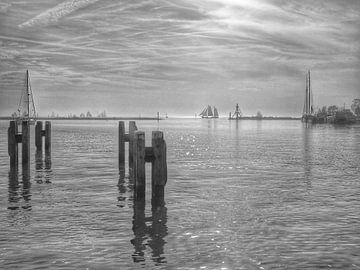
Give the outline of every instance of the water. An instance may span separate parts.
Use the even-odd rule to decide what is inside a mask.
[[[35,164],[33,155],[30,179],[19,174],[18,181],[8,174],[9,164],[7,153],[7,121],[0,122],[0,265],[6,269],[205,269],[360,269],[360,125],[337,127],[324,125],[306,128],[298,121],[255,121],[197,120],[137,121],[138,128],[146,132],[147,145],[150,144],[151,130],[164,130],[168,148],[168,182],[166,188],[166,206],[152,211],[148,184],[146,205],[133,204],[132,185],[126,170],[125,177],[119,176],[117,165],[117,121],[52,121],[52,164]],[[147,166],[147,179],[150,179],[150,167]],[[36,152],[32,141],[32,153]]]

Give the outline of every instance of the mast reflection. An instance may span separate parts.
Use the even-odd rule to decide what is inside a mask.
[[[305,181],[309,188],[311,187],[312,164],[312,160],[311,149],[312,148],[311,139],[312,126],[308,123],[304,123],[303,132],[303,155],[304,173],[304,177]]]

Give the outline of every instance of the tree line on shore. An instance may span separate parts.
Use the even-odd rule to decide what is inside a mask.
[[[51,115],[48,115],[49,118],[106,118],[107,116],[106,112],[105,110],[95,115],[97,116],[93,115],[89,110],[87,113],[81,113],[78,115],[70,113],[65,116],[59,116],[59,115],[52,112]]]
[[[324,107],[320,108],[316,114],[319,117],[335,116],[338,112],[343,112],[343,113],[355,115],[356,117],[360,117],[360,99],[354,99],[351,105],[350,109],[346,109],[344,105],[344,107],[339,107],[335,105],[331,105],[327,107],[328,106],[322,106]]]

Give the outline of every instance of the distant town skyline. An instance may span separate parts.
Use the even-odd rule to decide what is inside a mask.
[[[311,70],[315,107],[333,105],[350,107],[352,101],[360,96],[360,2],[356,0],[285,1],[281,0],[183,0],[115,1],[105,0],[23,1],[3,0],[0,4],[0,116],[9,116],[16,111],[24,83],[26,69],[29,69],[34,96],[39,115],[46,116],[53,113],[61,115],[85,113],[90,110],[95,115],[104,111],[109,116],[155,116],[157,112],[171,116],[192,116],[199,113],[207,104],[218,107],[220,116],[227,116],[238,102],[244,115],[255,115],[259,110],[264,115],[301,116],[305,91],[305,72]]]

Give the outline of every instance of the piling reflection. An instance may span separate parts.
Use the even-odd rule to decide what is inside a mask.
[[[139,263],[144,262],[145,260],[145,253],[146,247],[143,241],[147,238],[146,237],[147,228],[145,220],[145,201],[139,201],[135,203],[133,207],[134,211],[133,220],[133,225],[132,229],[134,233],[134,237],[131,241],[134,247],[134,252],[132,256],[134,262]]]
[[[134,252],[132,256],[134,263],[141,263],[145,262],[145,258],[146,246],[150,247],[151,251],[151,258],[156,265],[166,263],[166,258],[164,255],[164,248],[166,241],[163,239],[168,235],[167,220],[167,208],[163,206],[152,207],[152,213],[151,217],[146,217],[145,212],[145,200],[135,201],[133,207],[134,211],[133,220],[133,227],[134,237],[131,241],[134,247]]]
[[[119,172],[118,188],[119,192],[118,199],[118,206],[122,208],[126,206],[133,206],[133,224],[132,229],[134,234],[134,238],[131,241],[134,247],[134,253],[132,254],[132,258],[135,263],[145,263],[145,257],[146,249],[150,247],[151,251],[151,260],[156,264],[166,263],[166,259],[164,255],[164,246],[166,242],[164,239],[168,233],[167,224],[167,210],[163,196],[161,196],[156,200],[152,199],[151,217],[146,217],[145,212],[145,199],[140,199],[136,200],[134,194],[134,185],[130,178],[125,177],[125,170],[120,169]]]
[[[29,170],[27,171],[23,171],[22,180],[22,196],[24,200],[25,204],[21,207],[24,209],[31,210],[31,203],[30,205],[31,197],[31,187],[30,176],[30,172]]]
[[[125,170],[120,169],[119,172],[118,188],[119,194],[117,200],[118,200],[118,204],[117,205],[122,208],[125,206],[125,202],[127,198],[126,193],[127,195],[127,191],[125,177]]]
[[[8,209],[11,210],[15,210],[19,208],[18,206],[20,198],[19,192],[20,184],[19,186],[18,175],[18,171],[11,170],[9,173],[8,193],[8,200],[9,204]]]
[[[152,260],[158,264],[166,263],[166,258],[164,255],[164,248],[165,242],[164,238],[168,235],[167,222],[167,208],[164,206],[152,207],[152,224],[150,228],[149,233],[150,238],[148,244],[152,251]]]
[[[52,166],[51,156],[50,155],[46,155],[45,158],[45,168],[46,170],[50,170]]]
[[[125,180],[125,166],[121,167],[119,169],[119,182],[121,180]]]
[[[129,165],[129,180],[132,184],[134,181],[134,176],[133,167],[132,169]]]
[[[37,150],[35,154],[35,167],[36,171],[44,169],[43,168],[43,163],[42,156],[42,152]]]
[[[36,151],[35,156],[35,170],[36,168],[35,177],[35,181],[40,184],[45,182],[46,183],[51,183],[52,179],[52,166],[51,157],[49,154],[45,156],[45,160],[43,160],[41,151]]]
[[[21,208],[27,210],[32,210],[31,201],[31,181],[30,168],[27,166],[23,166],[22,169],[21,182],[19,182],[19,172],[17,167],[12,167],[9,172],[8,197],[9,206],[8,207],[9,210],[16,210],[20,208],[19,205],[21,205]],[[37,183],[51,183],[52,179],[51,159],[50,155],[46,155],[44,160],[42,159],[42,155],[41,151],[36,151],[35,156],[35,174],[34,178]],[[21,198],[23,199],[23,203],[21,202]]]
[[[22,177],[22,181],[20,184],[19,179],[19,175],[18,171],[14,171],[12,169],[9,173],[8,194],[8,203],[9,201],[8,209],[11,210],[15,210],[19,209],[21,204],[23,205],[20,207],[26,210],[31,210],[31,203],[30,205],[31,197],[31,188],[30,175],[30,171],[28,170],[23,171]],[[24,203],[21,202],[21,198],[23,199]]]
[[[125,175],[125,169],[123,168],[122,167],[119,171],[118,189],[119,193],[117,200],[118,200],[118,204],[117,205],[122,208],[126,206],[127,203],[130,208],[130,203],[129,203],[133,198],[133,185],[129,178],[126,178]]]

